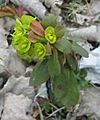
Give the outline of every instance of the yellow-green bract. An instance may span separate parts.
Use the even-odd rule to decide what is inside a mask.
[[[34,46],[33,51],[33,55],[39,58],[43,58],[46,54],[46,50],[45,46],[41,43],[35,43]]]
[[[52,44],[56,42],[56,40],[55,29],[51,26],[50,26],[46,28],[45,31],[45,37],[49,43],[50,42]]]
[[[29,51],[31,44],[31,43],[25,36],[21,35],[17,35],[15,36],[14,37],[12,43],[12,45],[16,50],[17,51],[19,52],[17,53],[24,54]]]

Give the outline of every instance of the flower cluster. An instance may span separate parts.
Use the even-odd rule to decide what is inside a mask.
[[[29,61],[31,61],[34,57],[39,58],[43,58],[49,54],[53,53],[51,51],[51,50],[53,44],[60,38],[64,35],[64,33],[60,36],[58,36],[59,26],[57,26],[55,17],[52,15],[50,15],[44,18],[43,21],[39,21],[34,17],[28,15],[24,15],[20,18],[17,18],[16,21],[15,31],[12,35],[13,37],[12,41],[12,45],[16,50],[16,51],[20,56],[25,58]],[[53,23],[52,20],[48,22],[48,17],[53,17]],[[49,45],[51,47],[49,47],[50,49],[48,49],[48,47]]]

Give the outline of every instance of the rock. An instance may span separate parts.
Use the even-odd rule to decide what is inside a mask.
[[[4,99],[4,95],[0,96],[0,120],[2,115],[2,114],[4,107],[4,101],[5,103]]]
[[[20,94],[25,94],[23,95],[30,97],[28,98],[33,98],[34,96],[34,91],[33,87],[29,86],[29,81],[30,77],[28,77],[20,76],[19,78],[15,78],[17,82],[15,85],[15,87],[13,87],[12,92],[15,94],[19,95]]]
[[[30,77],[33,70],[34,66],[30,65],[32,66],[27,67],[26,70],[25,74],[23,75],[26,77]]]
[[[43,83],[40,87],[35,97],[39,97],[43,98],[48,99],[47,91],[46,84],[47,83]]]
[[[10,34],[9,31],[11,28],[11,27],[15,25],[15,20],[8,17],[3,17],[5,18],[1,18],[0,21],[0,48],[7,48],[8,46],[7,40],[7,36],[6,35]]]
[[[2,48],[0,48],[0,74],[3,73],[7,74],[8,73],[7,66],[4,64],[7,62],[9,55],[8,56],[8,51],[6,49]]]
[[[91,4],[90,9],[91,7],[90,11],[92,15],[94,15],[100,12],[100,5],[99,7],[100,3],[100,0],[91,0]]]
[[[29,77],[25,78],[24,76],[20,76],[19,78],[14,77],[16,76],[11,76],[8,80],[4,86],[0,91],[0,95],[3,95],[9,92],[13,93],[17,95],[24,94],[24,95],[29,97],[32,98],[34,97],[34,91],[33,87],[29,86]]]
[[[4,49],[6,48],[0,48],[0,73],[4,72],[7,73],[7,72],[12,75],[19,76],[23,74],[24,74],[26,68],[25,67],[24,63],[22,61],[17,55],[12,48],[9,47],[9,48]]]
[[[0,48],[6,48],[8,46],[7,42],[6,38],[7,39],[5,35],[3,34],[6,33],[6,32],[1,26],[0,31]]]
[[[81,59],[79,65],[80,63],[80,68],[86,68],[88,72],[88,74],[86,78],[87,80],[91,80],[92,83],[96,83],[100,84],[100,46],[91,52],[90,53],[88,58],[83,58]]]
[[[84,95],[82,97],[82,102],[79,108],[79,110],[77,116],[80,116],[88,114],[89,115],[94,115],[96,119],[96,120],[100,120],[100,98],[99,100],[100,96],[100,89],[91,88],[87,88],[89,89],[85,90]]]
[[[8,62],[7,65],[8,71],[13,75],[17,76],[17,77],[24,74],[25,70],[26,70],[25,65],[21,59],[21,58],[18,57],[16,53],[17,52],[15,52],[11,49],[9,49],[9,58],[7,62]]]
[[[1,120],[34,120],[34,118],[33,118],[29,115],[26,114],[29,107],[32,102],[32,100],[27,97],[26,97],[23,95],[19,95],[19,96],[9,93],[5,95],[5,102],[4,109]]]

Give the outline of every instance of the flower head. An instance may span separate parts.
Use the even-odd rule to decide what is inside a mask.
[[[34,46],[33,51],[33,55],[39,58],[43,58],[46,54],[46,50],[45,46],[41,43],[35,43]]]
[[[56,38],[55,29],[51,26],[50,26],[46,28],[45,31],[45,37],[49,43],[50,42],[52,44],[56,42]]]
[[[12,45],[16,50],[17,51],[21,54],[24,54],[28,52],[30,48],[31,44],[31,43],[25,36],[19,35],[17,35],[13,38]]]
[[[16,25],[14,30],[15,30],[14,34],[12,35],[18,35],[18,34],[22,35],[26,33],[26,31],[23,26],[20,20],[18,19],[16,19]]]

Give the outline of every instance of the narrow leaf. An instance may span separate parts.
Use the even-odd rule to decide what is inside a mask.
[[[69,65],[72,70],[77,70],[78,66],[77,59],[76,61],[75,57],[70,54],[68,55],[67,56],[67,61]]]
[[[70,53],[71,51],[71,44],[68,40],[64,39],[61,39],[57,41],[54,45],[54,47],[58,49],[60,51],[66,54]]]
[[[80,55],[84,57],[88,57],[88,52],[83,48],[81,46],[74,42],[72,45],[72,47],[73,51]]]
[[[32,75],[30,81],[30,85],[39,85],[45,82],[49,79],[49,75],[47,66],[47,62],[48,61],[44,60],[43,61],[37,64],[33,70]]]
[[[51,77],[52,75],[53,77],[60,74],[61,68],[60,69],[60,64],[58,58],[58,54],[56,52],[58,51],[54,52],[54,54],[50,56],[49,60],[48,61],[48,71]]]
[[[58,38],[62,38],[63,37],[65,32],[65,28],[62,26],[58,26],[58,24],[55,28],[56,37]]]

